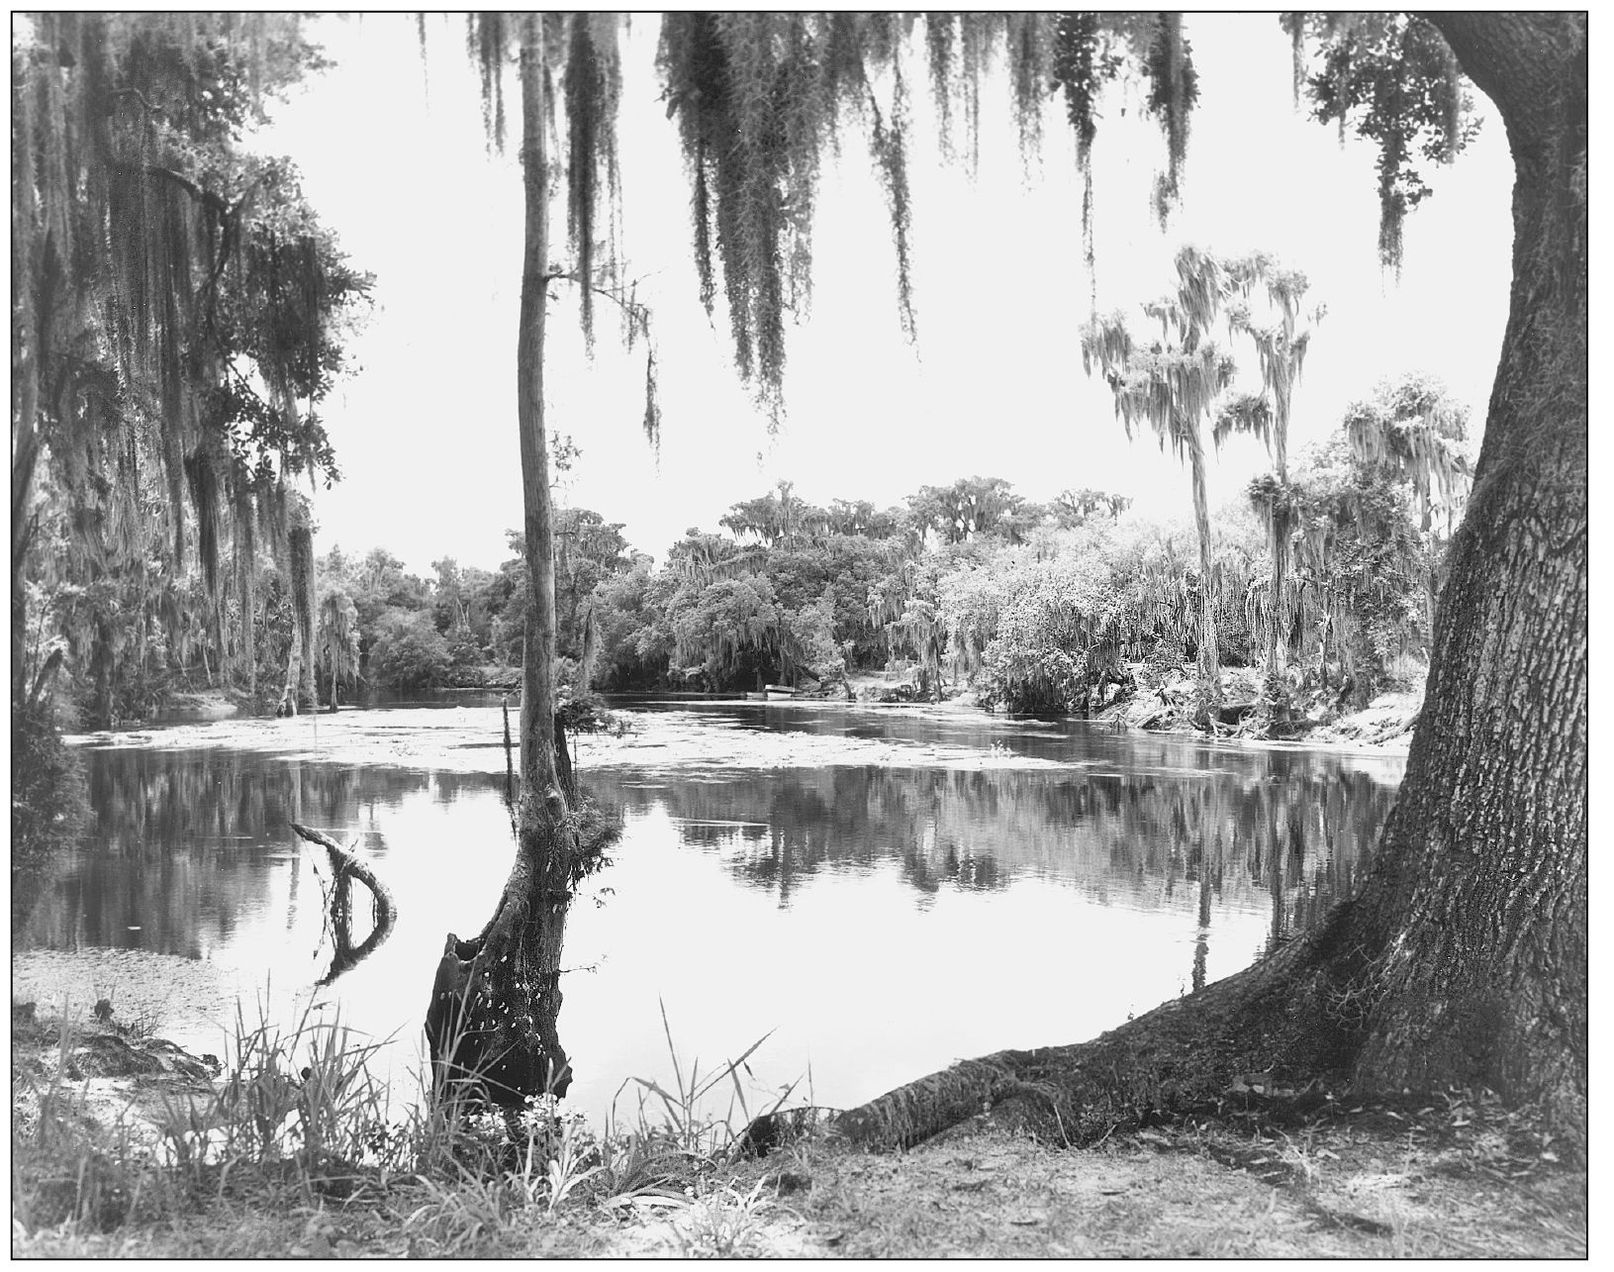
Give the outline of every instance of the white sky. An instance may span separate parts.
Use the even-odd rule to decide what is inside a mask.
[[[634,19],[621,117],[625,255],[656,315],[664,422],[659,455],[641,436],[643,357],[618,355],[604,307],[597,361],[587,366],[568,300],[553,301],[547,369],[551,427],[584,449],[564,497],[622,523],[632,544],[659,557],[689,525],[712,530],[727,506],[790,479],[802,497],[895,503],[919,487],[973,474],[1005,477],[1030,499],[1085,485],[1125,493],[1150,513],[1177,513],[1188,501],[1188,473],[1144,438],[1129,445],[1103,385],[1083,375],[1076,333],[1088,310],[1073,144],[1059,102],[1050,106],[1043,172],[1026,181],[1005,111],[983,101],[982,167],[975,183],[939,162],[917,82],[912,163],[918,350],[903,343],[895,314],[893,255],[880,191],[861,140],[825,171],[815,238],[815,304],[790,341],[787,426],[773,439],[732,372],[724,318],[714,331],[698,304],[690,256],[687,178],[651,70],[654,20]],[[337,65],[282,108],[260,143],[299,162],[308,197],[358,266],[376,273],[374,316],[351,350],[358,365],[324,407],[344,480],[317,495],[318,551],[386,546],[422,574],[441,555],[490,569],[506,557],[504,531],[521,523],[514,361],[521,247],[521,189],[515,156],[489,157],[460,17],[428,19],[429,59],[422,67],[413,17],[369,14],[361,20],[318,19],[313,30]],[[1263,247],[1306,273],[1329,314],[1312,343],[1297,401],[1290,453],[1325,435],[1380,376],[1417,368],[1442,377],[1480,430],[1500,347],[1509,285],[1511,167],[1499,118],[1480,94],[1481,135],[1453,168],[1426,173],[1436,193],[1408,218],[1400,284],[1378,269],[1374,152],[1292,111],[1288,41],[1273,15],[1190,14],[1185,23],[1201,78],[1180,210],[1161,234],[1148,195],[1165,150],[1158,127],[1140,119],[1136,94],[1108,96],[1094,153],[1099,307],[1128,310],[1169,289],[1172,255],[1186,241],[1226,254]],[[1233,499],[1266,458],[1254,441],[1238,441],[1212,464],[1212,504]],[[1233,345],[1250,378],[1257,374],[1253,349]]]

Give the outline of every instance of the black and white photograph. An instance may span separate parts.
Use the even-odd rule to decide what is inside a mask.
[[[1580,12],[13,11],[11,15],[11,1257],[19,1259],[1587,1259],[1589,1248],[1589,14],[1584,11]]]

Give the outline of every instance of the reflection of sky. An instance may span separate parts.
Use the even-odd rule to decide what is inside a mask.
[[[724,855],[680,853],[678,829],[659,809],[634,819],[607,907],[580,906],[568,939],[568,963],[602,961],[599,972],[576,977],[567,992],[565,1036],[579,1070],[573,1097],[586,1104],[609,1096],[624,1073],[670,1079],[656,999],[662,999],[685,1067],[698,1052],[704,1068],[736,1055],[771,1029],[776,1032],[748,1063],[766,1088],[812,1074],[815,1100],[830,1105],[851,1105],[953,1061],[1000,1049],[1074,1042],[1090,1037],[1189,988],[1197,921],[1197,889],[1179,888],[1175,904],[1149,909],[1105,904],[1031,877],[994,892],[945,887],[922,909],[892,860],[869,869],[821,873],[799,887],[784,911],[766,890],[735,888]],[[1251,962],[1262,946],[1268,923],[1263,909],[1217,910],[1208,951],[1212,980]]]
[[[1391,801],[1392,783],[1334,755],[1219,750],[1176,739],[1130,739],[1073,726],[1022,729],[1002,721],[736,706],[640,714],[639,743],[730,749],[734,735],[780,745],[784,756],[807,729],[828,740],[853,727],[881,745],[967,750],[1002,740],[1010,753],[999,769],[796,766],[723,775],[611,765],[594,769],[594,787],[627,813],[615,864],[574,904],[566,952],[568,975],[561,1033],[579,1069],[573,1098],[599,1116],[627,1075],[671,1077],[656,999],[664,999],[682,1060],[709,1068],[777,1029],[749,1066],[764,1087],[811,1073],[817,1101],[849,1104],[965,1055],[1087,1038],[1190,987],[1196,947],[1203,828],[1238,829],[1214,862],[1206,971],[1213,980],[1249,963],[1263,948],[1272,924],[1271,855],[1255,841],[1282,791],[1348,841],[1369,836]],[[69,859],[24,930],[24,943],[65,949],[91,941],[191,955],[212,979],[178,975],[164,1027],[179,1040],[213,1051],[240,995],[250,1016],[266,986],[277,1019],[339,1017],[372,1037],[397,1036],[391,1062],[400,1076],[418,1062],[420,1020],[445,935],[481,930],[514,852],[500,776],[307,762],[218,749],[88,751],[93,790],[132,819]],[[295,817],[369,853],[399,902],[395,933],[372,957],[325,990],[310,989],[331,963],[323,900],[325,855],[299,845],[283,822]],[[1284,865],[1286,926],[1312,890],[1336,879],[1321,835],[1310,834],[1303,859]],[[105,949],[87,954],[102,981],[152,976],[149,966]],[[368,723],[396,727],[405,713],[349,712],[342,719],[358,740]],[[354,941],[368,933],[368,907],[357,889]]]

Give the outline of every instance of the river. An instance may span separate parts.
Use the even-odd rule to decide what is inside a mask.
[[[767,1034],[741,1074],[750,1109],[796,1083],[795,1099],[848,1106],[958,1059],[998,1049],[1080,1041],[1240,967],[1308,925],[1352,884],[1393,801],[1405,757],[1292,747],[1259,748],[922,709],[752,702],[635,704],[624,736],[580,739],[578,772],[595,797],[620,809],[625,828],[611,867],[588,882],[572,910],[560,1031],[577,1071],[570,1100],[593,1119],[637,1108],[636,1077],[672,1082],[663,1007],[686,1081],[691,1064],[712,1073]],[[148,1014],[175,1041],[216,1053],[241,1001],[246,1018],[335,1020],[387,1044],[381,1058],[402,1093],[419,1064],[421,1019],[445,933],[474,934],[488,918],[513,854],[497,699],[457,700],[285,720],[233,721],[82,738],[96,823],[79,847],[58,860],[13,937],[14,994],[41,998],[111,996],[121,1014]],[[288,830],[292,819],[323,829],[367,856],[398,898],[396,930],[366,961],[320,988],[332,960],[325,859]],[[356,941],[369,922],[361,889]]]

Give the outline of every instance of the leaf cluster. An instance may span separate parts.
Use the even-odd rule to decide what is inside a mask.
[[[1480,127],[1453,53],[1437,30],[1421,17],[1399,13],[1285,15],[1285,22],[1295,39],[1297,84],[1302,77],[1303,34],[1321,40],[1317,68],[1304,77],[1314,117],[1323,122],[1338,122],[1342,133],[1347,124],[1378,147],[1377,169],[1381,216],[1379,242],[1382,263],[1399,270],[1404,216],[1431,193],[1422,165],[1450,163],[1473,138]]]

